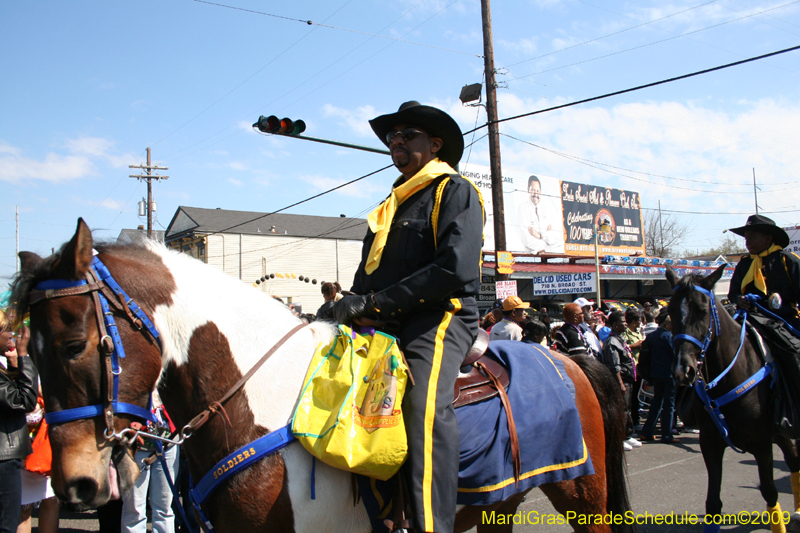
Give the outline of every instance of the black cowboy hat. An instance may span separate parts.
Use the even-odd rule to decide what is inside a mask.
[[[386,145],[386,134],[398,124],[405,124],[423,129],[432,136],[442,139],[443,145],[437,155],[442,160],[454,167],[458,164],[463,153],[464,145],[463,136],[459,126],[451,116],[439,109],[429,106],[422,105],[416,101],[410,101],[402,104],[396,113],[386,114],[369,121],[373,130],[381,141]]]
[[[732,228],[728,230],[738,235],[743,236],[745,231],[749,230],[764,233],[773,236],[773,243],[783,248],[790,244],[790,238],[786,231],[781,228],[771,219],[762,215],[757,214],[749,216],[745,225],[737,228]]]

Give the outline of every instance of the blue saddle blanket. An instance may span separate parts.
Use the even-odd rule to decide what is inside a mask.
[[[509,434],[506,416],[499,396],[487,401],[461,407],[456,410],[459,426],[461,444],[458,491],[458,503],[468,505],[485,505],[503,501],[515,493],[543,484],[566,480],[595,473],[583,439],[581,424],[574,398],[574,385],[566,373],[563,364],[540,345],[513,341],[496,341],[489,344],[488,354],[502,363],[508,369],[511,381],[507,390],[518,434],[521,464],[519,485],[515,486]]]
[[[489,344],[488,355],[498,360],[508,369],[511,381],[507,390],[518,434],[521,461],[520,482],[515,486],[507,418],[499,397],[456,409],[461,443],[458,490],[458,505],[486,505],[502,501],[514,494],[542,484],[572,479],[595,472],[583,439],[580,419],[575,403],[575,389],[562,364],[540,345],[513,341],[494,341]],[[382,519],[387,517],[395,482],[394,478],[384,482],[357,476],[360,490],[376,531],[382,531]]]

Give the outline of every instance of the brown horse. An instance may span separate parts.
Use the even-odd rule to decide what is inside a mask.
[[[118,401],[145,408],[150,393],[156,386],[176,426],[183,427],[204,408],[219,398],[252,367],[261,356],[299,322],[282,304],[209,266],[150,241],[144,247],[96,245],[98,257],[129,296],[151,318],[160,335],[158,342],[136,326],[123,305],[111,308],[127,355],[120,363]],[[75,235],[57,254],[45,259],[30,253],[20,253],[23,269],[15,282],[13,297],[22,310],[30,310],[32,337],[31,352],[40,370],[47,412],[108,403],[110,377],[104,363],[102,326],[98,326],[95,292],[31,299],[37,285],[49,280],[83,280],[92,267],[93,243],[89,227],[80,219]],[[266,532],[366,532],[372,530],[363,504],[354,505],[350,473],[316,463],[316,499],[310,499],[312,457],[296,442],[259,461],[223,483],[204,505],[212,523],[219,532],[261,531]],[[183,443],[193,480],[198,480],[230,452],[286,425],[291,418],[312,353],[319,342],[328,342],[335,329],[319,321],[295,333],[225,404],[226,416],[214,416]],[[574,512],[579,517],[571,522],[577,531],[600,532],[627,528],[585,522],[589,515],[623,514],[629,509],[624,472],[624,408],[618,388],[607,371],[593,360],[572,361],[561,357],[573,383],[585,441],[596,473],[540,487],[560,513]],[[52,484],[60,499],[87,507],[97,507],[131,486],[140,472],[125,441],[113,437],[139,419],[133,415],[100,411],[96,416],[54,425],[49,429],[53,451]],[[494,506],[458,508],[456,529],[462,532],[477,525],[479,531],[512,531],[512,519],[501,525],[481,524],[486,516],[513,515],[525,494],[520,493]]]

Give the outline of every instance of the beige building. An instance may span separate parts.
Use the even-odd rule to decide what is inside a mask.
[[[281,298],[287,303],[301,303],[303,312],[314,313],[323,302],[320,285],[324,281],[339,281],[345,290],[349,289],[361,257],[361,242],[367,230],[366,219],[249,212],[180,206],[165,231],[164,241],[167,247],[186,253],[260,290]]]

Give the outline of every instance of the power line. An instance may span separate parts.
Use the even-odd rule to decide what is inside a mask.
[[[763,59],[774,56],[793,51],[800,50],[800,45],[750,58],[687,74],[622,90],[593,97],[536,111],[513,116],[497,120],[496,122],[499,123],[544,113],[577,105],[624,94],[700,75]],[[489,125],[487,123],[464,133],[465,135]]]
[[[552,149],[503,133],[500,134],[504,136],[523,143],[588,166],[619,176],[638,181],[648,183],[652,183],[651,181],[611,171],[601,167],[606,167],[663,179],[679,181],[684,181],[707,184],[728,186],[733,185],[742,185],[749,186],[752,184],[746,183],[724,183],[696,180],[685,178],[679,178],[628,169],[586,159]],[[751,191],[731,191],[709,190],[696,189],[671,185],[672,188],[697,192],[717,194],[751,194]],[[797,183],[795,182],[786,182],[789,183]]]
[[[451,52],[474,57],[483,58],[482,55],[455,50],[433,45],[386,36],[352,29],[334,26],[322,23],[313,22],[312,20],[304,20],[283,16],[222,4],[212,2],[205,0],[193,0],[196,2],[207,4],[230,9],[242,11],[265,16],[298,22],[311,26],[316,26],[343,31],[400,42]]]
[[[566,65],[510,79],[512,80],[518,80],[558,70],[617,55],[630,51],[643,48],[673,40],[693,34],[711,29],[778,9],[800,2],[800,0],[794,0],[794,1],[755,13],[689,32],[649,43],[589,59]]]
[[[630,31],[650,24],[670,18],[707,5],[712,3],[716,3],[719,0],[711,0],[709,1],[674,13],[633,26],[608,34],[572,45],[515,63],[513,63],[501,68],[510,68],[521,64],[539,59],[568,50],[575,48],[594,42]],[[587,4],[593,7],[598,7],[591,4]]]

